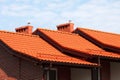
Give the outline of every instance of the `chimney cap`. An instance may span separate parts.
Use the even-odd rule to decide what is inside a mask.
[[[74,23],[70,22],[72,21],[70,19],[68,23],[61,24],[56,26],[59,31],[61,31],[72,32],[74,29]]]
[[[26,24],[30,25],[32,23],[29,22]]]
[[[15,32],[26,33],[31,34],[32,32],[32,28],[34,27],[30,25],[29,26],[30,22],[28,22],[28,25],[19,27],[14,29],[17,31]]]
[[[69,23],[60,24],[55,27],[60,27],[72,24],[74,25],[75,24],[70,21]]]
[[[71,20],[67,21],[70,23],[73,21]]]

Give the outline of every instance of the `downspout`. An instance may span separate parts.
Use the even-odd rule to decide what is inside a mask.
[[[21,80],[21,58],[19,58],[19,80]]]
[[[92,80],[100,80],[100,68],[99,67],[95,67],[93,68],[92,69],[92,73],[91,71],[92,75]],[[100,66],[100,57],[97,57],[95,62],[99,65],[97,66]]]
[[[101,77],[100,72],[100,68],[98,68],[98,80],[101,80],[101,78],[100,75]],[[100,66],[101,61],[99,55],[98,58],[98,65]]]

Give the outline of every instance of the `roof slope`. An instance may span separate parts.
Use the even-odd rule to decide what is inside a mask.
[[[120,55],[119,54],[115,54],[107,52],[104,51],[104,50],[93,44],[84,38],[76,34],[67,32],[55,31],[51,30],[41,29],[40,28],[36,30],[40,31],[43,35],[44,34],[54,41],[54,42],[58,44],[64,48],[77,51],[86,53],[87,54],[97,56],[107,57],[114,58],[120,58]]]
[[[34,58],[36,58],[40,60],[49,61],[59,62],[70,63],[74,64],[89,65],[96,65],[96,64],[85,61],[80,59],[74,58],[70,56],[64,54],[59,51],[55,48],[53,47],[38,36],[34,35],[31,35],[19,33],[8,32],[4,31],[0,31],[0,39],[1,41],[12,49],[23,54],[30,56]]]
[[[96,40],[102,43],[103,44],[110,46],[116,47],[120,49],[120,34],[116,34],[105,32],[94,30],[82,28],[76,28],[79,30],[83,32]]]

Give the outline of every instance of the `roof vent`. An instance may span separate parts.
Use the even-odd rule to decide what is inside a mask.
[[[57,30],[61,31],[72,32],[74,29],[74,24],[73,22],[72,24],[70,19],[69,22],[64,24],[61,24],[57,26]]]
[[[32,34],[32,32],[33,26],[30,26],[30,24],[29,26],[30,22],[28,22],[28,25],[20,27],[19,28],[15,28],[16,32],[24,33],[31,34]]]

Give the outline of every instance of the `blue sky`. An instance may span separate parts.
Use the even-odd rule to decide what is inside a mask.
[[[93,29],[116,33],[120,34],[120,0],[0,0],[0,30],[14,31],[15,28],[18,27],[22,26],[27,25],[28,22],[31,22],[31,25],[33,25],[35,29],[39,27],[44,28],[56,30],[56,25],[68,22],[70,19],[75,24],[75,28],[78,27],[88,28]]]

